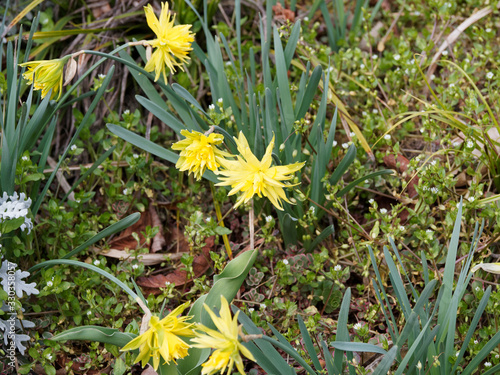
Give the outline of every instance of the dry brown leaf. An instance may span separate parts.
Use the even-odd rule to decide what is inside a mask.
[[[151,204],[150,203],[149,210],[151,216],[152,226],[152,227],[156,227],[160,228],[159,232],[157,233],[153,239],[150,250],[153,253],[157,253],[155,252],[161,251],[166,244],[166,241],[164,235],[163,236],[162,224],[155,207]]]
[[[397,159],[392,155],[386,155],[383,159],[385,164],[390,168],[395,169],[401,174],[407,171],[409,163],[408,159],[402,155],[398,154]],[[406,190],[408,193],[408,197],[412,198],[416,197],[418,194],[415,188],[415,185],[418,185],[419,178],[418,176],[414,176],[407,174],[405,179],[408,183]]]
[[[70,58],[67,63],[66,65],[65,76],[65,81],[63,85],[64,86],[68,85],[76,74],[77,66],[77,65],[76,61],[72,58]]]
[[[159,264],[168,260],[176,260],[180,259],[183,253],[158,253],[140,254],[136,256],[131,254],[126,250],[113,249],[108,249],[102,250],[94,247],[93,251],[97,254],[112,258],[118,259],[122,261],[126,261],[127,260],[131,261],[136,259],[145,265],[149,266]]]
[[[278,3],[272,7],[272,9],[274,13],[274,19],[277,21],[286,22],[284,21],[288,20],[293,23],[294,21],[295,23],[295,14],[292,10],[288,9],[282,7],[281,3]]]
[[[158,289],[164,287],[169,284],[175,284],[176,287],[182,286],[188,283],[192,282],[193,278],[188,278],[187,272],[180,269],[178,269],[166,275],[163,274],[137,278],[137,284],[144,288],[144,294],[158,294],[162,292]],[[211,237],[206,240],[207,245],[202,249],[202,253],[194,258],[193,265],[194,277],[197,278],[203,275],[210,267],[210,251],[214,245],[214,237]]]

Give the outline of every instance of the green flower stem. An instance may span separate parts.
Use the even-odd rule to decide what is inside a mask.
[[[210,186],[217,218],[219,226],[225,227],[222,216],[221,211],[220,205],[215,196],[215,190],[214,183],[210,181]],[[225,234],[222,235],[226,251],[229,259],[232,260],[233,256],[228,238],[229,237]]]
[[[305,361],[295,350],[292,350],[287,346],[278,341],[271,338],[267,336],[263,335],[262,339],[269,342],[273,345],[283,350],[284,351],[296,360],[307,372],[312,375],[317,375],[316,373]]]
[[[63,264],[77,266],[88,269],[94,271],[107,278],[118,285],[123,290],[130,295],[134,301],[138,303],[143,310],[146,316],[151,316],[151,312],[138,295],[131,289],[121,281],[114,276],[103,270],[93,265],[78,261],[73,260],[61,259],[51,260],[40,263],[32,267],[27,271],[31,273],[36,270],[42,268]]]

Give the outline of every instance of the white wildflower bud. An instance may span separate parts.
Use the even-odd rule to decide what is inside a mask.
[[[292,154],[292,157],[295,158],[297,156],[298,152],[297,150],[294,150]]]
[[[285,144],[282,143],[279,147],[279,151],[282,152],[285,148]]]

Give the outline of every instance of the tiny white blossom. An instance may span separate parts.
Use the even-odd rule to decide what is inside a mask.
[[[397,54],[393,56],[394,60],[399,61],[401,57],[399,54]]]
[[[264,304],[260,304],[260,308],[263,309],[267,308],[266,307],[266,305]]]
[[[139,155],[135,153],[134,152],[133,157],[134,159],[138,159],[139,157]]]
[[[498,355],[497,353],[495,356],[496,359],[499,359],[500,357],[499,353]]]
[[[232,65],[231,61],[228,61],[224,64],[227,66],[231,66]]]
[[[338,265],[338,264],[334,267],[334,271],[338,272],[342,270],[342,269],[341,265]]]
[[[478,286],[476,286],[475,289],[476,292],[478,292],[482,289]]]
[[[356,136],[357,135],[353,132],[349,132],[351,133],[349,134],[351,138]]]
[[[272,221],[273,217],[270,215],[269,215],[265,217],[265,221],[268,223]]]
[[[490,367],[493,365],[489,362],[485,362],[484,365],[486,367]]]
[[[374,54],[373,56],[372,54],[372,59],[376,60],[378,57],[378,55]]]
[[[349,144],[347,143],[343,143],[342,146],[345,150],[346,149],[349,147]]]
[[[458,357],[460,353],[458,350],[455,355],[457,357]]]
[[[439,190],[437,187],[433,187],[429,190],[434,194],[438,194]]]
[[[472,196],[468,198],[469,203],[470,202],[474,202],[475,201],[475,197]]]
[[[52,281],[48,281],[47,284],[48,287],[52,287],[53,286],[53,282]]]
[[[470,140],[468,142],[467,140],[466,147],[468,148],[472,148],[474,146],[474,142]]]
[[[436,77],[433,73],[430,77],[430,80],[434,80]]]
[[[88,317],[89,316],[93,313],[89,310],[87,312]]]
[[[138,264],[133,264],[132,267],[132,269],[137,269],[139,267]]]
[[[359,323],[356,323],[353,327],[353,329],[357,331],[358,329],[359,331],[362,327],[361,323],[357,322]]]
[[[52,361],[53,357],[51,353],[50,353],[46,355],[46,358],[50,361]],[[486,364],[485,365],[486,367]]]
[[[418,17],[418,15],[419,17],[421,13],[419,11],[415,11],[414,14],[414,15]]]
[[[169,286],[171,283],[168,281],[166,281],[165,284],[165,286]]]
[[[486,75],[486,78],[491,79],[495,76],[494,75],[492,72],[488,72]]]
[[[369,198],[369,203],[371,204],[375,204],[373,203],[375,202],[373,198],[371,198],[370,200]]]
[[[460,143],[462,142],[456,141],[452,143],[452,146],[454,147],[458,147],[462,144]]]
[[[448,55],[448,51],[446,50],[445,49],[442,53],[442,55],[447,56]]]
[[[448,3],[447,1],[446,6],[450,8],[452,7],[452,4],[449,2]]]
[[[327,70],[328,73],[332,73],[334,70],[334,68],[333,67],[329,67]]]
[[[280,151],[283,151],[285,148],[285,144],[281,144],[279,148]]]
[[[220,104],[223,104],[223,98],[220,98],[216,101]]]
[[[474,340],[474,344],[476,345],[480,342],[478,340]]]
[[[332,148],[337,146],[337,141],[334,140],[332,144]]]
[[[254,310],[254,308],[249,308],[248,310],[251,314]]]
[[[130,113],[130,109],[129,111],[128,109],[124,111],[123,114],[124,115],[129,115]]]
[[[100,265],[100,261],[96,259],[96,261],[95,259],[93,263],[95,266],[99,266]]]
[[[123,195],[127,195],[129,192],[130,191],[126,188],[124,189],[123,190]]]
[[[213,110],[211,111],[215,110],[215,105],[214,104],[210,104],[209,106],[209,110]]]
[[[420,132],[423,133],[425,132],[425,128],[420,128]]]
[[[21,160],[22,158],[22,160],[27,162],[28,160],[29,162],[29,157],[27,156],[22,156]]]
[[[433,230],[429,229],[428,230],[427,228],[426,233],[432,235],[434,233]]]
[[[311,206],[309,209],[309,211],[313,214],[314,214],[316,209],[315,206]]]
[[[418,370],[421,370],[422,368],[422,364],[419,360],[416,366]]]
[[[372,112],[374,114],[378,114],[378,110],[377,109],[373,109]]]
[[[390,134],[386,134],[385,136],[384,134],[384,139],[386,140],[390,140],[391,139],[391,135]]]
[[[365,65],[364,64],[360,64],[360,68],[363,69],[365,68]]]
[[[288,265],[289,263],[287,259],[284,259],[282,260],[283,264]]]
[[[455,86],[455,84],[454,83],[450,83],[449,86],[449,88],[454,88]]]
[[[363,111],[362,114],[363,116],[367,116],[367,112],[365,111]]]
[[[74,144],[70,147],[71,151],[73,151],[77,149],[77,146]]]
[[[400,227],[399,225],[399,230],[404,231],[405,229],[405,227],[401,225]]]
[[[107,76],[103,74],[99,74],[98,77],[99,79],[103,79]]]
[[[383,208],[381,208],[380,211],[381,214],[383,215],[387,214],[387,209]]]
[[[488,33],[489,33],[493,30],[490,28],[488,28],[485,30],[487,34]]]

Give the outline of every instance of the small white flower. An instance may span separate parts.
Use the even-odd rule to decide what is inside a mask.
[[[273,217],[270,215],[265,217],[265,221],[268,223],[272,221]]]
[[[452,4],[449,2],[448,3],[447,1],[446,6],[450,8],[452,7]]]
[[[499,353],[498,355],[497,353],[495,356],[496,359],[499,359],[500,357]]]
[[[128,109],[124,111],[123,114],[124,115],[129,115],[130,113],[130,109],[129,111]]]
[[[340,264],[339,266],[338,264],[334,267],[334,271],[339,272],[343,269],[342,268]]]
[[[400,227],[399,225],[399,230],[402,231],[406,230],[405,229],[405,227],[401,225]]]
[[[423,133],[425,132],[425,128],[420,128],[420,132]]]
[[[361,323],[357,322],[359,323],[356,323],[353,327],[353,329],[357,331],[358,329],[359,331],[362,327]]]
[[[401,57],[399,54],[397,54],[393,56],[394,60],[399,61]]]
[[[387,209],[383,208],[381,208],[380,211],[381,214],[383,215],[387,214]]]
[[[390,140],[391,139],[391,135],[390,134],[386,134],[385,136],[384,134],[384,139],[386,140]]]
[[[205,220],[206,223],[210,223],[212,219],[211,217],[207,217]]]
[[[316,209],[315,206],[311,206],[309,209],[309,211],[313,214],[314,214]]]
[[[46,355],[46,358],[50,361],[52,361],[53,358],[52,353],[51,355],[50,353]],[[486,362],[485,365],[486,367]]]
[[[284,259],[282,260],[283,264],[288,265],[289,263],[287,259]]]
[[[486,74],[486,78],[488,79],[492,79],[494,76],[495,75],[491,72],[489,72]]]
[[[47,284],[48,287],[52,287],[53,286],[53,282],[52,281],[48,281]]]
[[[228,61],[224,64],[227,66],[231,66],[232,65],[231,61]]]
[[[449,88],[454,88],[455,86],[455,84],[454,83],[450,83],[449,86]]]
[[[103,74],[99,74],[98,77],[99,79],[103,79],[107,76]]]
[[[472,196],[468,198],[469,203],[470,202],[474,202],[475,201],[475,197]]]
[[[165,286],[169,286],[171,283],[168,281],[166,281],[165,284]]]
[[[458,357],[460,353],[458,350],[455,355],[457,357]]]
[[[134,270],[138,268],[139,267],[138,264],[133,264],[132,266],[132,270],[133,268]]]
[[[96,261],[95,259],[93,263],[95,266],[99,266],[100,265],[100,261],[96,259]]]
[[[454,147],[458,147],[462,144],[460,143],[462,142],[456,141],[452,143],[452,146]]]
[[[365,65],[364,64],[360,64],[360,68],[363,69],[365,68]]]
[[[372,197],[370,200],[369,198],[369,203],[373,205],[375,201],[374,200]]]
[[[486,367],[490,367],[493,365],[489,362],[485,362],[484,365]]]
[[[365,111],[363,111],[362,114],[364,117],[367,116],[367,112]]]
[[[328,73],[332,73],[334,70],[334,68],[333,67],[329,67],[327,70]]]
[[[404,75],[409,75],[410,74],[410,70],[408,69],[409,68],[405,69],[404,73],[406,74]]]
[[[482,289],[478,286],[476,286],[475,289],[476,292],[478,292]]]
[[[71,151],[73,151],[77,149],[77,146],[74,144],[70,147]]]
[[[279,148],[279,149],[281,153],[285,148],[285,144],[281,144]]]
[[[470,141],[467,141],[466,146],[467,148],[471,148],[474,147],[474,142],[472,140],[468,140]]]
[[[430,77],[430,80],[434,80],[436,77],[433,73]]]
[[[254,310],[254,308],[249,308],[248,310],[251,314]]]
[[[372,54],[372,59],[376,60],[378,57],[378,55],[374,54],[373,56]]]
[[[22,158],[22,160],[27,162],[28,160],[29,162],[29,157],[27,156],[22,156],[21,160]]]
[[[80,199],[76,199],[75,202],[79,204],[80,202],[81,204],[81,200]]]
[[[372,112],[374,114],[378,114],[378,110],[377,109],[373,109]]]
[[[133,157],[134,159],[138,159],[139,157],[139,155],[135,153],[134,152]]]
[[[93,313],[89,310],[87,312],[88,317],[89,316]]]
[[[351,133],[349,134],[351,138],[356,136],[357,135],[353,132],[349,132]]]
[[[266,305],[264,304],[260,304],[260,308],[263,309],[267,308],[266,307]]]
[[[487,34],[488,33],[489,33],[493,30],[490,28],[488,28],[485,30]]]
[[[123,188],[123,195],[128,195],[129,191],[126,187],[124,190]]]
[[[336,147],[337,145],[337,141],[334,140],[332,144],[332,148]]]
[[[209,110],[213,110],[211,111],[215,110],[215,105],[214,104],[210,104],[209,106]]]
[[[349,144],[347,143],[343,143],[342,146],[345,150],[346,149],[349,147]]]
[[[421,370],[422,368],[422,364],[419,360],[416,366],[418,370]]]
[[[448,55],[448,51],[446,50],[445,49],[442,53],[442,55],[447,56]]]
[[[223,98],[220,98],[216,101],[220,104],[223,104]]]
[[[474,340],[474,344],[476,345],[480,342],[478,340]]]
[[[460,203],[456,203],[456,208],[458,209],[460,205]]]
[[[432,235],[434,233],[433,230],[429,229],[427,229],[426,232],[427,234]]]

